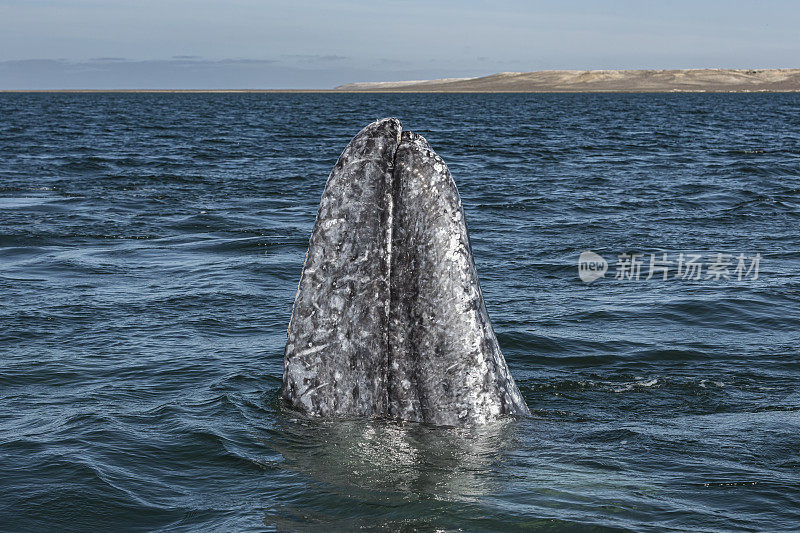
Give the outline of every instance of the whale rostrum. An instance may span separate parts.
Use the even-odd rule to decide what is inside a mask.
[[[474,263],[461,200],[448,168],[421,135],[402,131],[400,121],[392,117],[369,124],[348,144],[328,178],[310,241],[289,324],[281,395],[290,406],[317,417],[380,417],[442,425],[467,425],[484,423],[505,415],[530,414],[501,352],[484,303]]]

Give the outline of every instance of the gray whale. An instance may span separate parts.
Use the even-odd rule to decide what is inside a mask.
[[[530,414],[501,352],[484,303],[474,263],[460,196],[446,165],[421,135],[403,131],[399,120],[390,117],[368,125],[348,144],[329,176],[317,214],[291,316],[285,352],[282,397],[292,407],[318,417],[378,417],[453,426],[485,423],[505,415],[526,415]]]

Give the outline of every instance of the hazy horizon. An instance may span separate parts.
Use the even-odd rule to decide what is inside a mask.
[[[339,0],[294,2],[234,0],[223,5],[205,0],[145,0],[134,5],[112,0],[0,0],[0,89],[327,89],[343,83],[482,76],[504,71],[707,68],[796,68],[800,50],[796,29],[800,23],[800,8],[788,1],[726,3],[721,1],[690,2],[683,0],[668,3],[621,1],[611,6],[587,0],[576,0],[555,8],[542,2],[510,1],[500,6],[478,1],[425,3],[417,0],[399,0],[378,5]]]

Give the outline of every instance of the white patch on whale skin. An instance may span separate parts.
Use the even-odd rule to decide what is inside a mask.
[[[345,222],[345,218],[331,218],[321,222],[320,227],[324,230],[328,230],[337,225]]]

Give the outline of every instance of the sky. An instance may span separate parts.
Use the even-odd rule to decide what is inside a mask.
[[[761,68],[800,68],[800,2],[793,0],[736,1],[732,0],[564,0],[560,1],[400,0],[381,1],[311,0],[276,1],[270,0],[0,0],[0,89],[324,89],[355,81],[385,81],[478,76],[500,72],[563,69]]]

